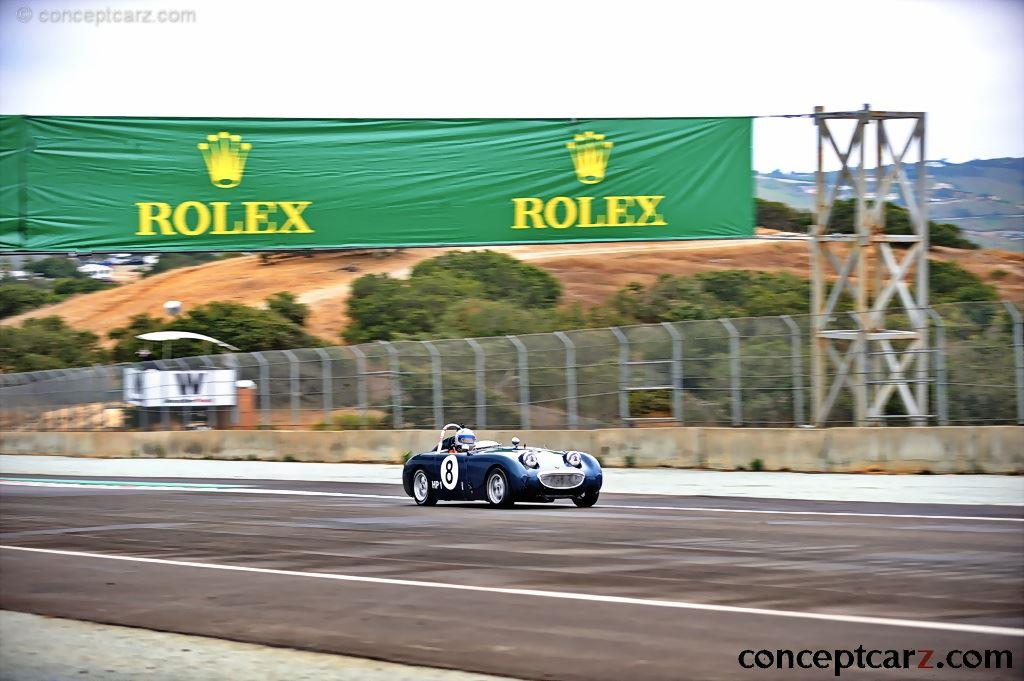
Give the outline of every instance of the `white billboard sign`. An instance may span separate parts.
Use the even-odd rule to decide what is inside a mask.
[[[236,401],[236,371],[232,369],[199,369],[179,371],[142,370],[134,368],[124,368],[124,401],[141,407],[187,406],[234,406]]]

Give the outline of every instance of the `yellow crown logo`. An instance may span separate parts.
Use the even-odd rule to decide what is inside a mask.
[[[613,144],[611,141],[605,141],[605,135],[588,131],[574,136],[574,141],[567,143],[578,180],[585,184],[597,184],[603,180]]]
[[[230,188],[238,186],[241,181],[247,156],[252,147],[251,143],[241,142],[241,136],[222,131],[216,134],[207,135],[207,142],[202,142],[197,145],[202,154],[212,183],[216,186],[222,188]]]

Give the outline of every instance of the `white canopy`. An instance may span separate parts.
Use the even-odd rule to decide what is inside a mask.
[[[240,350],[232,345],[208,336],[192,332],[174,331],[158,331],[137,335],[136,337],[142,340],[155,341],[159,342],[186,339],[200,340],[210,342],[235,352]]]

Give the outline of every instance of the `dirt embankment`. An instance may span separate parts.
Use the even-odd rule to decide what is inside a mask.
[[[336,340],[346,322],[345,309],[351,282],[365,273],[387,273],[393,276],[406,276],[415,263],[453,249],[432,248],[386,253],[330,253],[284,258],[263,266],[258,256],[244,256],[175,270],[107,290],[73,297],[61,303],[3,320],[1,324],[16,324],[32,316],[59,315],[73,327],[90,330],[104,337],[110,330],[125,325],[133,315],[145,313],[161,317],[165,300],[181,300],[187,308],[219,299],[260,306],[271,293],[289,290],[311,307],[310,332],[327,340]],[[792,272],[801,276],[810,276],[808,245],[802,241],[737,240],[719,241],[514,246],[494,248],[548,270],[564,284],[566,302],[599,303],[631,280],[649,284],[660,274],[688,275],[721,269],[749,269]],[[933,250],[931,257],[956,262],[995,286],[1005,299],[1024,301],[1024,253],[994,250],[964,251],[939,247]]]

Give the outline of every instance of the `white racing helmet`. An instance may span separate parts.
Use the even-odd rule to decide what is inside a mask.
[[[475,448],[477,440],[475,433],[471,430],[467,428],[462,428],[455,434],[455,447],[460,451],[467,452],[471,451]]]

